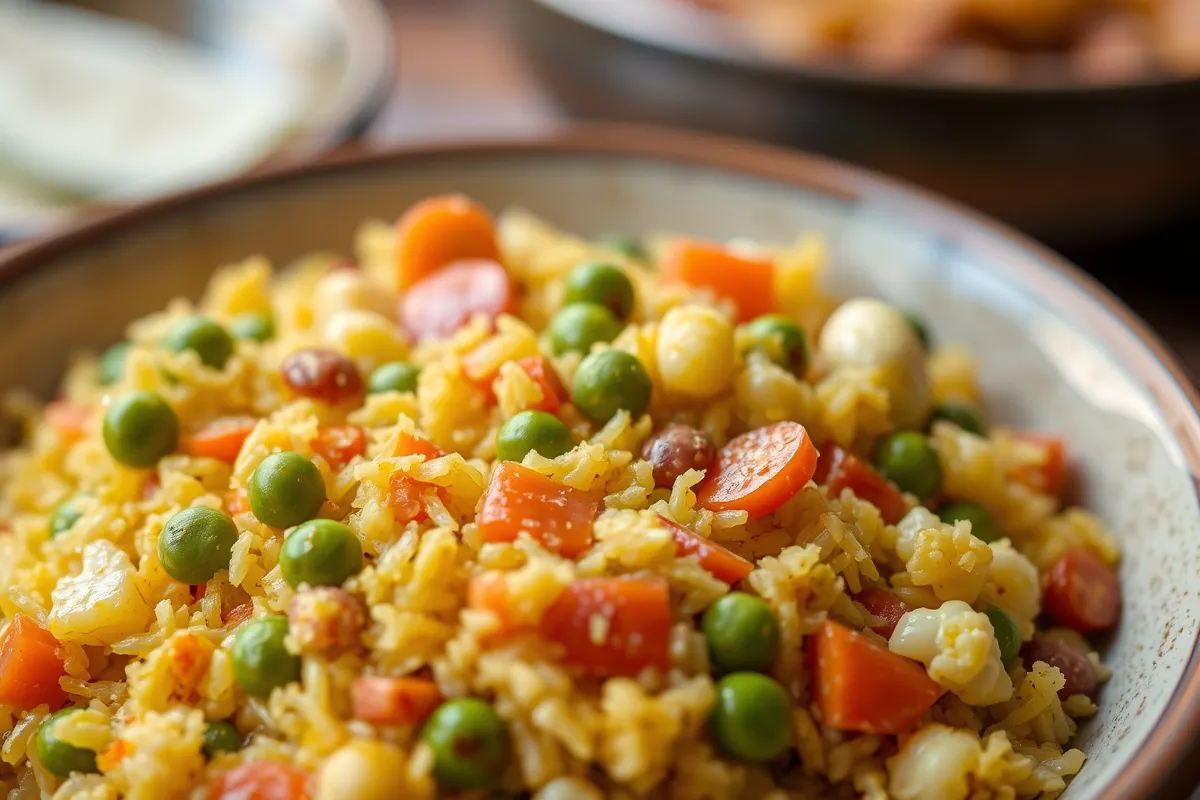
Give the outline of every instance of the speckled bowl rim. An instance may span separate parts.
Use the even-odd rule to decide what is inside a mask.
[[[538,135],[412,144],[384,151],[330,157],[314,163],[288,166],[230,179],[93,218],[47,236],[0,249],[0,292],[50,261],[97,245],[152,221],[215,200],[232,198],[245,189],[286,188],[289,183],[390,165],[429,161],[531,155],[630,157],[745,175],[850,201],[902,208],[906,217],[927,228],[956,238],[965,247],[986,256],[994,267],[1027,289],[1049,299],[1091,334],[1148,390],[1176,437],[1198,489],[1200,470],[1200,398],[1173,354],[1147,324],[1091,277],[1031,239],[964,207],[898,181],[817,156],[741,140],[651,126],[602,123],[569,125]],[[1186,797],[1200,778],[1200,752],[1191,758],[1200,742],[1200,642],[1194,642],[1187,666],[1157,725],[1126,769],[1099,793],[1104,798]]]

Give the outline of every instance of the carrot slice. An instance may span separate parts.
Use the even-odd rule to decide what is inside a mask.
[[[422,502],[422,497],[429,484],[417,480],[405,473],[397,471],[392,473],[389,478],[388,491],[388,505],[391,509],[395,519],[402,524],[412,521],[424,521],[428,517]]]
[[[400,320],[407,333],[416,340],[441,339],[449,337],[465,324],[476,314],[483,314],[493,321],[502,313],[512,313],[517,302],[512,282],[499,262],[486,260],[466,260],[455,262],[428,276],[410,288],[405,294],[400,305]]]
[[[555,369],[543,355],[533,355],[520,359],[516,362],[521,368],[539,387],[542,393],[542,399],[530,408],[552,414],[557,412],[561,406],[568,399],[568,393]]]
[[[341,469],[354,458],[365,453],[366,439],[363,429],[355,425],[339,425],[322,428],[311,444],[315,453],[321,456],[336,469]]]
[[[136,752],[136,746],[130,741],[118,738],[105,750],[97,755],[96,762],[99,769],[105,772],[111,771],[123,760]]]
[[[1013,435],[1014,441],[1041,446],[1045,451],[1045,459],[1042,464],[1020,468],[1012,471],[1009,477],[1013,480],[1041,493],[1057,496],[1062,492],[1066,477],[1066,461],[1065,444],[1061,437],[1031,432],[1021,432]]]
[[[212,783],[208,800],[307,800],[310,796],[307,789],[308,773],[290,764],[274,761],[258,761],[240,765],[224,773]]]
[[[716,461],[696,490],[699,505],[712,510],[746,510],[751,519],[771,514],[801,489],[811,479],[816,467],[817,453],[804,427],[796,422],[782,421],[748,432],[731,440],[720,450]]]
[[[717,296],[731,300],[737,308],[737,321],[743,322],[775,310],[774,295],[774,265],[769,261],[736,255],[720,244],[690,239],[679,239],[672,243],[664,254],[661,266],[661,274],[664,282],[681,282],[694,287],[711,289]]]
[[[91,407],[64,400],[59,400],[49,403],[44,410],[44,417],[47,423],[64,437],[73,439],[80,438],[85,435],[92,412]]]
[[[660,515],[662,522],[671,532],[676,545],[676,557],[684,557],[695,556],[703,568],[719,580],[731,585],[735,584],[748,576],[754,570],[754,564],[733,553],[719,544],[703,538],[675,522]]]
[[[383,725],[414,725],[420,723],[432,713],[442,701],[442,696],[436,684],[431,680],[412,677],[395,677],[364,675],[356,679],[351,687],[351,701],[353,717],[369,723]]]
[[[668,586],[664,580],[599,577],[578,579],[568,586],[543,615],[539,630],[543,637],[564,647],[564,662],[596,676],[634,676],[649,666],[666,672],[669,665],[669,638],[671,618]]]
[[[565,557],[572,558],[584,552],[591,545],[593,522],[601,508],[601,500],[588,493],[560,484],[518,463],[506,461],[498,465],[485,492],[477,519],[482,539],[491,542],[512,542],[523,531],[534,537],[545,547]]]
[[[486,209],[462,195],[445,195],[426,198],[406,210],[397,221],[397,243],[396,262],[399,289],[407,289],[451,262],[467,259],[498,259],[499,255],[493,218]]]
[[[894,525],[908,512],[908,505],[899,489],[870,465],[840,447],[835,445],[822,450],[817,473],[813,478],[819,483],[828,487],[831,495],[838,496],[847,487],[860,499],[865,500],[878,508],[885,523]]]
[[[815,649],[812,660],[813,668],[814,694],[825,724],[836,729],[875,734],[898,734],[911,730],[920,718],[946,691],[932,680],[918,663],[895,654],[864,636],[837,623],[827,620],[821,623],[808,645]]]
[[[1092,551],[1082,546],[1075,546],[1067,550],[1054,564],[1046,576],[1043,598],[1044,611],[1056,622],[1084,633],[1108,629],[1118,622],[1122,603],[1119,581],[1114,571]]]
[[[445,452],[424,437],[407,433],[398,433],[397,456],[422,455],[428,460],[444,456]]]
[[[57,651],[59,644],[55,637],[40,627],[28,616],[19,613],[14,615],[0,643],[0,703],[24,710],[28,710],[45,703],[53,710],[61,706],[66,700],[66,695],[58,680],[65,675],[65,665]]]
[[[235,462],[245,441],[257,425],[258,419],[251,417],[227,417],[212,421],[193,434],[182,437],[180,441],[180,450],[189,456],[214,458],[229,463]]]
[[[876,633],[886,638],[890,638],[900,618],[911,609],[893,592],[880,588],[867,588],[854,595],[854,599],[866,609],[868,613],[881,623],[870,628]]]

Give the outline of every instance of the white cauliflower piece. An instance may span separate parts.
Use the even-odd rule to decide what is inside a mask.
[[[906,562],[906,568],[915,586],[929,586],[940,601],[957,600],[972,603],[977,599],[986,579],[993,554],[988,545],[970,534],[970,522],[961,521],[953,525],[944,522],[926,508],[919,506],[914,508],[900,520],[897,526],[899,533],[896,544],[896,554]]]
[[[951,728],[934,722],[926,726],[907,740],[898,754],[888,760],[889,775],[888,792],[896,800],[963,800],[970,795],[970,775],[978,769],[981,752],[980,740],[975,734],[967,730]]]
[[[891,651],[924,664],[930,677],[969,705],[984,706],[1007,701],[1013,694],[1013,685],[1002,663],[999,647],[991,622],[985,614],[975,611],[965,602],[951,599],[936,609],[916,609],[901,616],[888,643]]]
[[[979,596],[980,603],[998,607],[1010,614],[1016,623],[1022,639],[1026,641],[1032,638],[1035,629],[1034,620],[1040,612],[1040,582],[1037,569],[1029,559],[1014,548],[1008,539],[1002,539],[990,544],[992,558],[987,577]]]
[[[78,575],[62,578],[51,593],[52,607],[49,617],[49,630],[56,638],[82,645],[109,645],[133,634],[143,632],[153,617],[153,608],[144,596],[133,565],[128,555],[109,540],[97,540],[87,544],[82,551],[82,566]]]

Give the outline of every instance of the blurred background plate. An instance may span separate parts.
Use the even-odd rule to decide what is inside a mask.
[[[0,238],[16,238],[50,229],[83,207],[120,205],[210,181],[257,166],[316,155],[365,130],[385,100],[394,78],[393,34],[383,7],[374,0],[15,0],[0,1]]]
[[[1148,73],[1143,80],[1086,84],[1058,78],[973,81],[953,76],[882,75],[842,63],[784,64],[758,53],[721,15],[694,9],[677,0],[524,0],[513,5],[511,18],[539,79],[573,117],[672,124],[802,147],[901,177],[983,209],[1063,249],[1101,246],[1186,219],[1200,204],[1200,82]]]

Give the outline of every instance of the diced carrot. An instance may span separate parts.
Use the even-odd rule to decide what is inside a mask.
[[[1092,551],[1082,546],[1074,546],[1067,550],[1051,567],[1046,576],[1043,598],[1043,607],[1047,615],[1057,623],[1084,633],[1108,629],[1118,622],[1122,603],[1120,586],[1116,573]]]
[[[467,605],[472,609],[489,611],[497,618],[498,626],[493,635],[503,636],[518,630],[522,627],[514,622],[508,611],[508,599],[507,588],[502,575],[494,572],[485,572],[472,577],[469,583]]]
[[[169,658],[168,663],[170,675],[174,678],[175,690],[178,696],[183,699],[189,698],[206,674],[211,663],[214,647],[209,641],[192,634],[185,633],[176,635],[171,638],[168,653]]]
[[[456,261],[408,289],[401,301],[399,315],[401,323],[407,333],[416,340],[443,339],[452,335],[476,314],[483,314],[492,322],[502,313],[512,313],[516,306],[516,295],[512,282],[502,266],[497,261],[481,260]]]
[[[696,490],[699,505],[712,510],[745,510],[752,519],[771,514],[805,486],[816,470],[817,454],[805,428],[796,422],[784,421],[762,427],[732,439],[718,453],[716,461]]]
[[[340,469],[346,466],[352,459],[365,453],[366,439],[363,429],[355,425],[339,425],[321,428],[311,445],[315,453],[321,456],[335,469]]]
[[[442,700],[441,692],[432,680],[412,677],[395,677],[364,675],[355,680],[351,688],[352,713],[355,718],[372,724],[387,725],[416,725],[423,721],[438,707]]]
[[[251,417],[229,417],[214,420],[195,433],[181,437],[180,450],[185,454],[197,457],[208,457],[231,463],[235,461],[245,441],[257,425],[258,419]]]
[[[462,195],[446,195],[426,198],[407,209],[397,221],[397,267],[398,287],[403,290],[413,285],[451,262],[467,259],[497,259],[499,255],[493,218],[486,209]]]
[[[743,322],[775,310],[774,293],[774,266],[770,261],[737,255],[718,243],[687,239],[678,239],[667,248],[662,260],[661,273],[664,282],[681,282],[691,286],[710,289],[719,297],[728,299],[736,305],[738,322]]]
[[[885,589],[872,587],[864,589],[854,596],[854,600],[863,606],[871,616],[881,623],[870,628],[876,633],[885,638],[890,638],[900,618],[911,609],[895,593]]]
[[[65,675],[65,664],[58,652],[59,643],[49,632],[41,628],[28,616],[19,613],[14,615],[0,643],[0,703],[24,710],[28,710],[45,703],[54,711],[66,701],[66,695],[58,680]]]
[[[425,438],[414,434],[400,433],[397,440],[397,456],[422,455],[427,461],[444,456],[445,452]]]
[[[663,524],[671,531],[676,547],[676,557],[685,557],[694,556],[703,568],[718,579],[730,585],[735,584],[749,575],[755,569],[753,564],[717,543],[707,540],[675,522],[660,515]]]
[[[520,532],[525,531],[547,548],[565,557],[572,558],[584,552],[591,544],[593,523],[601,508],[601,501],[591,494],[556,482],[516,462],[505,461],[498,465],[485,492],[477,519],[482,540],[493,542],[510,542],[515,540]]]
[[[74,403],[64,400],[58,400],[48,404],[45,408],[44,415],[46,422],[64,437],[74,439],[81,438],[85,433],[93,412],[90,406]]]
[[[596,676],[634,676],[649,666],[664,671],[669,667],[669,639],[671,616],[668,586],[663,579],[642,579],[598,577],[574,580],[545,611],[538,630],[545,639],[561,644],[564,649],[564,662]]]
[[[534,355],[520,359],[516,362],[522,369],[538,386],[542,393],[542,400],[532,406],[533,409],[550,413],[556,413],[569,396],[556,370],[544,356]]]
[[[123,759],[133,754],[136,750],[135,745],[130,741],[118,738],[104,751],[98,754],[96,760],[97,765],[101,771],[109,771],[116,767]]]
[[[878,508],[885,523],[894,525],[908,512],[908,505],[899,489],[870,465],[838,446],[834,445],[822,450],[817,473],[813,478],[819,483],[828,487],[831,495],[838,496],[847,487],[860,499],[869,502]]]
[[[871,734],[898,734],[910,730],[921,717],[946,691],[931,679],[920,664],[895,654],[864,636],[840,624],[827,620],[822,622],[808,644],[812,649],[813,691],[825,724],[832,728]]]
[[[1045,459],[1042,464],[1014,469],[1009,477],[1013,480],[1041,493],[1057,496],[1062,492],[1066,477],[1066,462],[1065,443],[1060,437],[1032,432],[1021,432],[1013,435],[1014,441],[1041,446],[1045,452]]]
[[[276,761],[257,761],[243,764],[224,773],[211,784],[208,800],[308,800],[308,773],[290,764]]]
[[[422,502],[422,497],[429,484],[417,480],[405,473],[397,471],[390,474],[388,488],[388,505],[391,509],[395,519],[403,525],[411,521],[422,521],[426,519],[427,515]]]

